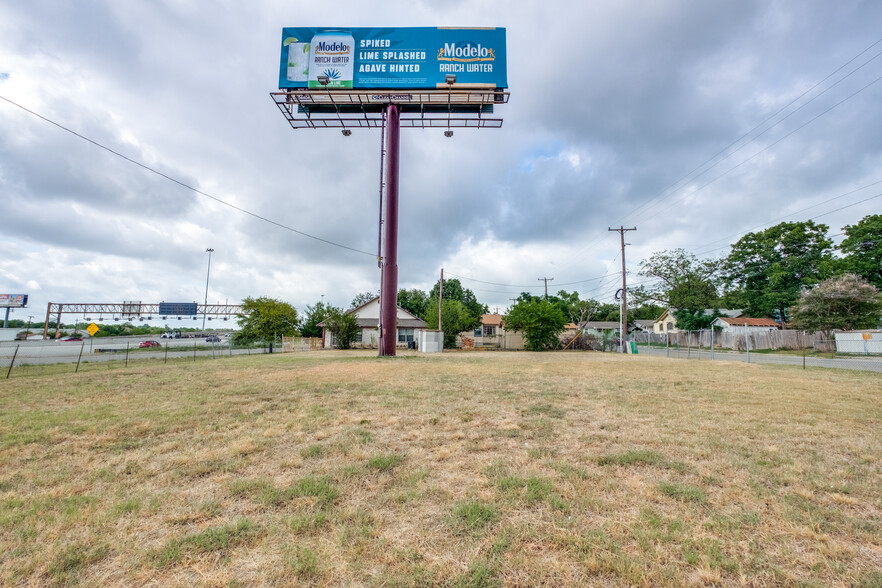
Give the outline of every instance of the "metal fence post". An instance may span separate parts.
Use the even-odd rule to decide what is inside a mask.
[[[748,327],[746,322],[744,326],[745,330],[745,341],[747,356],[747,363],[750,363],[750,347],[749,340]]]
[[[194,353],[193,358],[194,356],[194,362],[196,361],[197,347],[197,343],[194,339]]]
[[[125,367],[127,367],[128,363],[129,349],[130,343],[127,342],[126,352],[125,361]]]
[[[167,342],[165,346],[165,356],[164,363],[167,364],[168,350],[168,348],[170,344]]]
[[[7,373],[6,379],[9,379],[10,374],[16,358],[20,345],[16,345],[16,348]]]
[[[711,336],[710,355],[710,359],[713,360],[714,358],[714,333],[715,329],[711,326]]]
[[[83,341],[79,355],[75,371],[75,373],[78,373],[78,369],[81,361],[81,359],[85,344],[85,341]]]

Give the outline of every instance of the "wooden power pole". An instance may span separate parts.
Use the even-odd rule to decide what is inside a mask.
[[[553,281],[554,278],[542,277],[544,278],[538,278],[538,281],[544,281],[545,285],[545,299],[547,302],[548,296],[548,281]]]
[[[608,231],[620,232],[621,241],[622,277],[622,314],[621,316],[622,332],[620,336],[622,343],[622,353],[628,353],[627,345],[628,341],[627,299],[626,278],[625,245],[624,234],[628,231],[636,231],[636,227],[628,228],[621,226],[618,228],[609,228]]]

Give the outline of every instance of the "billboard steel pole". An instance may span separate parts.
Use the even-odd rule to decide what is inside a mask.
[[[386,134],[387,146],[385,162],[386,168],[386,189],[383,249],[383,264],[381,302],[381,323],[382,327],[379,356],[395,356],[397,340],[397,300],[398,278],[397,250],[398,234],[398,195],[400,120],[398,104],[389,104],[386,108]]]

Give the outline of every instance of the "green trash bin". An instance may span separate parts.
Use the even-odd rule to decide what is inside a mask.
[[[635,341],[630,341],[631,353],[634,354],[638,354],[638,349],[637,345]]]

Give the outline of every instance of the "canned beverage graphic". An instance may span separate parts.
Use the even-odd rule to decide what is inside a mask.
[[[313,88],[325,87],[330,88],[353,88],[355,46],[353,37],[349,31],[337,30],[329,30],[318,33],[314,36],[310,44],[310,54],[308,74],[308,87]],[[319,77],[327,78],[327,85],[319,83]]]
[[[288,46],[287,77],[288,81],[299,81],[306,82],[308,78],[310,51],[310,43],[290,42]]]

